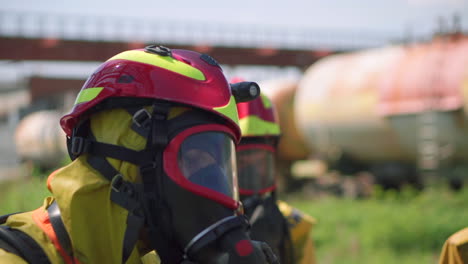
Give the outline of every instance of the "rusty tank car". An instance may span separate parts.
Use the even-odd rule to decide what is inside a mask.
[[[405,182],[411,182],[417,186],[421,184],[420,171],[444,171],[448,177],[455,177],[452,171],[442,169],[466,166],[468,158],[468,36],[454,36],[437,38],[428,43],[393,46],[325,57],[309,67],[295,89],[284,86],[283,97],[284,102],[276,101],[283,124],[287,126],[283,144],[287,146],[290,130],[297,134],[295,145],[305,143],[294,153],[284,147],[279,149],[279,155],[290,159],[303,158],[296,155],[308,153],[324,157],[339,170],[346,174],[366,170],[374,171],[378,180],[386,186],[398,188]],[[282,113],[289,113],[289,117],[282,119]],[[292,104],[286,98],[295,98]]]
[[[283,161],[291,161],[303,159],[306,159],[310,153],[310,149],[305,144],[304,140],[301,135],[297,130],[295,115],[293,106],[294,104],[295,96],[299,80],[289,79],[281,79],[279,80],[272,80],[261,82],[259,83],[263,92],[269,96],[276,108],[281,129],[281,139],[278,145],[278,158]]]

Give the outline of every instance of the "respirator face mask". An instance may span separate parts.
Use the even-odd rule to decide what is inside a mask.
[[[168,177],[165,186],[165,198],[170,208],[172,229],[175,237],[183,251],[183,261],[198,263],[266,263],[265,245],[261,246],[257,243],[252,243],[247,234],[249,223],[242,211],[238,193],[237,178],[236,147],[231,132],[225,126],[214,124],[205,124],[191,127],[176,135],[169,143],[164,152],[164,170]],[[268,247],[267,252],[271,252]]]
[[[245,195],[263,194],[271,191],[275,189],[274,162],[274,147],[264,144],[245,144],[238,147],[237,161],[239,186],[240,194]]]

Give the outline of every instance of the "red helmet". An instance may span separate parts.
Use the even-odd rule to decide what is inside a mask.
[[[144,49],[130,50],[116,55],[105,62],[89,77],[77,97],[73,109],[60,120],[61,125],[68,137],[68,147],[71,158],[73,159],[86,152],[97,155],[128,161],[140,166],[150,164],[149,159],[155,159],[151,144],[160,144],[161,155],[166,158],[158,161],[170,178],[182,187],[196,194],[219,202],[229,207],[237,207],[237,186],[235,169],[230,169],[232,161],[235,165],[235,147],[233,143],[240,140],[240,132],[236,102],[254,99],[260,92],[257,84],[248,82],[230,86],[217,62],[208,55],[186,50],[172,50],[162,46],[149,46]],[[145,151],[137,152],[117,146],[110,146],[94,140],[85,132],[90,115],[98,111],[112,108],[123,108],[132,111],[132,129],[140,133],[144,133],[148,141]],[[190,149],[202,150],[212,157],[210,161],[221,167],[229,182],[229,187],[219,185],[219,189],[207,188],[205,182],[190,182],[189,178],[193,180],[195,176],[191,177],[195,170],[182,171],[184,163],[190,163],[190,157],[186,156]],[[143,107],[153,105],[153,111],[166,111],[175,106],[187,106],[210,113],[210,117],[196,117],[177,124],[181,126],[186,125],[185,130],[170,135],[166,124],[160,124],[167,129],[155,130],[150,134],[152,125],[142,132],[143,122],[157,122],[162,117],[170,119],[165,114],[155,117],[156,112],[150,115]],[[208,125],[201,125],[201,120],[205,120]],[[165,144],[159,142],[164,137]],[[203,156],[197,155],[198,161]],[[154,133],[164,133],[159,136]],[[196,145],[197,141],[204,143]],[[224,150],[223,154],[218,154]]]
[[[159,99],[183,104],[208,111],[221,117],[226,120],[238,140],[240,139],[240,132],[236,107],[236,102],[233,96],[229,85],[218,63],[210,56],[187,50],[169,49],[162,46],[150,46],[144,49],[125,51],[111,58],[101,65],[88,79],[78,95],[72,110],[61,118],[60,123],[67,136],[71,136],[73,129],[84,116],[91,110],[109,98],[140,98]]]
[[[276,111],[270,99],[262,93],[259,97],[254,100],[247,102],[238,104],[237,108],[239,116],[240,127],[242,132],[242,137],[276,137],[280,135],[280,129],[279,125]]]
[[[276,188],[274,176],[274,155],[276,148],[276,143],[280,134],[280,129],[276,112],[270,99],[262,93],[257,99],[247,102],[238,104],[239,121],[242,133],[242,139],[240,144],[237,148],[238,171],[239,193],[243,195],[261,194],[272,191]]]
[[[208,55],[186,50],[172,50],[166,47],[153,45],[144,49],[130,50],[116,55],[105,62],[89,77],[77,97],[73,109],[60,120],[61,125],[68,137],[67,141],[70,157],[74,159],[84,153],[124,160],[140,166],[153,166],[157,160],[159,168],[164,166],[164,171],[171,179],[182,187],[196,194],[219,202],[229,207],[237,207],[237,186],[235,168],[231,169],[231,163],[235,163],[235,149],[234,142],[239,142],[241,133],[239,128],[236,102],[252,100],[259,95],[260,89],[256,83],[245,82],[230,86],[217,62]],[[125,108],[132,114],[132,129],[147,139],[146,149],[138,152],[118,146],[95,141],[87,132],[89,116],[97,111],[112,108]],[[203,167],[193,168],[192,163],[201,163],[201,158],[205,158],[203,164],[221,167],[223,177],[228,178],[217,186],[208,186],[205,181],[194,182],[196,177],[192,175]],[[197,116],[179,121],[169,130],[168,109],[177,106],[187,106],[207,112],[210,116]],[[153,113],[149,114],[143,107],[153,105]],[[205,152],[206,156],[193,154],[195,150]],[[186,126],[176,131],[175,126]],[[191,165],[192,169],[181,170]],[[228,182],[225,187],[220,184]],[[152,129],[159,126],[163,129]]]

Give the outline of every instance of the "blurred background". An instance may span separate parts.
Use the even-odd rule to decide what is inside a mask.
[[[178,0],[166,2],[136,0],[92,1],[17,0],[1,3],[0,15],[0,214],[32,209],[40,205],[43,197],[49,194],[45,186],[47,174],[68,162],[63,132],[58,125],[59,117],[70,109],[86,78],[105,60],[122,51],[154,44],[193,50],[211,55],[222,64],[228,79],[238,77],[258,82],[276,105],[283,133],[277,154],[277,170],[281,197],[319,220],[311,235],[317,247],[317,263],[436,263],[443,243],[450,234],[468,225],[468,191],[464,187],[468,182],[468,0],[409,0],[377,1],[367,0],[345,1],[334,0],[244,1],[229,2],[209,0],[196,1]]]

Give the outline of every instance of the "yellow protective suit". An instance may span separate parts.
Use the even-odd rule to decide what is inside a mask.
[[[457,232],[448,238],[443,247],[439,260],[439,264],[468,264],[468,227]]]
[[[315,264],[316,262],[315,251],[313,241],[310,235],[312,229],[316,223],[316,220],[312,217],[303,213],[296,209],[292,207],[283,201],[278,201],[278,206],[281,212],[286,219],[288,223],[290,230],[291,238],[294,249],[295,259],[298,260],[297,264]]]
[[[157,255],[155,251],[152,251],[142,257],[142,263],[145,264],[159,264],[160,262],[159,256]]]
[[[82,155],[67,166],[56,171],[49,177],[48,186],[54,197],[46,198],[43,206],[34,211],[13,215],[8,218],[6,225],[25,232],[39,244],[52,263],[71,263],[62,256],[50,235],[50,230],[47,230],[47,222],[48,218],[46,209],[55,199],[60,209],[62,219],[71,241],[75,258],[77,263],[121,263],[123,242],[128,212],[124,209],[110,200],[110,182],[101,175],[86,162],[87,155]],[[91,119],[91,128],[97,141],[117,145],[136,150],[142,150],[145,146],[145,139],[130,129],[131,123],[131,116],[124,109],[114,109],[95,114]],[[138,168],[130,163],[113,159],[107,158],[111,165],[122,174],[125,180],[133,182],[141,182],[138,178]],[[127,263],[142,263],[141,258],[150,251],[144,248],[143,243],[139,241],[128,259]],[[0,263],[18,264],[26,262],[19,257],[0,249]],[[159,263],[158,258],[154,258],[152,263]]]

